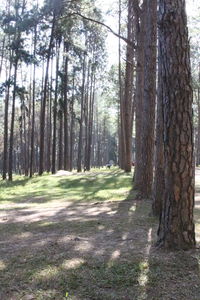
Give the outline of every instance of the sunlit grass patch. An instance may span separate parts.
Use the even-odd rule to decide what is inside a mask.
[[[51,201],[61,201],[65,202],[70,200],[73,201],[89,201],[93,202],[98,201],[115,200],[119,201],[125,199],[132,187],[132,174],[127,174],[116,168],[112,170],[96,169],[88,173],[80,175],[78,174],[74,174],[67,176],[54,176],[45,174],[42,177],[36,176],[31,179],[24,177],[14,176],[14,182],[0,181],[0,204],[24,203],[27,202],[30,204],[38,203],[44,205]]]

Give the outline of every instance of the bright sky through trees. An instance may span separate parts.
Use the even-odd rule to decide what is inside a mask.
[[[117,14],[118,6],[118,1],[114,0],[97,0],[97,6],[103,10],[105,22],[108,25],[116,32],[118,31],[118,19],[116,18]],[[114,64],[118,62],[118,38],[111,33],[108,33],[107,42],[109,65],[110,65]],[[200,13],[200,7],[199,0],[186,0],[186,4],[187,14],[189,18],[198,16]],[[124,43],[122,40],[122,44]]]

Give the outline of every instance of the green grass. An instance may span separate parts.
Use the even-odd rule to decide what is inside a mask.
[[[82,175],[76,174],[69,176],[60,176],[44,175],[41,177],[35,177],[31,179],[24,177],[15,176],[13,182],[0,181],[0,204],[8,204],[28,202],[28,203],[43,204],[55,201],[63,202],[66,201],[86,201],[90,202],[101,201],[119,201],[125,199],[130,192],[132,185],[132,178],[130,174],[126,174],[116,168],[114,170],[104,171],[100,170],[99,172],[96,170],[90,173]]]

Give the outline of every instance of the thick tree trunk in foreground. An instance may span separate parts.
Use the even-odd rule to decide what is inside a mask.
[[[185,8],[185,2],[178,0],[171,1],[167,0],[160,0],[160,18],[159,22],[160,28],[160,63],[161,63],[163,87],[162,96],[164,115],[164,144],[165,166],[165,193],[164,200],[158,233],[158,245],[174,249],[186,249],[194,247],[195,243],[195,237],[193,217],[194,197],[194,180],[193,157],[193,135],[192,112],[192,95],[189,48],[188,37],[187,24]]]
[[[200,87],[198,87],[197,93],[197,97],[198,113],[198,120],[197,135],[197,144],[196,159],[196,165],[199,166],[200,164]],[[199,85],[200,83],[200,62],[199,64]]]

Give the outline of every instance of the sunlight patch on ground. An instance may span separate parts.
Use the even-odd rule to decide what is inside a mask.
[[[6,269],[6,266],[4,262],[2,261],[4,260],[0,260],[0,271],[4,271],[2,270]]]
[[[141,299],[147,299],[146,285],[147,285],[149,278],[148,279],[149,267],[149,258],[151,246],[152,236],[152,228],[150,228],[148,232],[148,236],[147,241],[148,242],[144,252],[144,259],[139,265],[140,269],[140,273],[138,278],[138,282],[141,287],[143,288],[141,292]]]
[[[70,269],[74,269],[78,268],[83,264],[85,263],[85,260],[80,258],[74,258],[72,259],[68,259],[64,260],[63,264],[62,262],[62,267],[65,269],[69,270]]]
[[[116,250],[112,253],[111,258],[111,260],[115,260],[119,258],[120,256],[120,252],[121,254],[120,250]]]
[[[30,232],[22,232],[22,233],[14,235],[13,238],[14,239],[21,240],[19,239],[23,240],[27,239],[33,236],[34,235]]]
[[[73,175],[73,173],[68,171],[63,170],[59,170],[58,172],[57,170],[57,173],[50,176],[55,176],[53,177],[58,176],[68,176]]]
[[[81,252],[79,253],[84,252],[89,252],[93,247],[93,245],[88,241],[84,241],[82,240],[79,242],[78,243],[74,248],[74,251]]]
[[[56,276],[59,272],[59,268],[55,266],[49,266],[35,273],[33,277],[37,279],[49,279]]]
[[[133,211],[133,213],[136,209],[136,205],[134,205],[130,207],[129,211]]]

